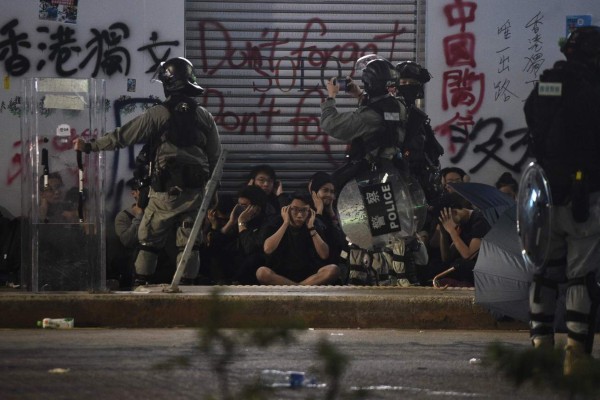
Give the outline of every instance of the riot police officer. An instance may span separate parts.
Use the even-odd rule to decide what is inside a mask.
[[[440,176],[440,163],[439,158],[444,154],[444,150],[437,140],[431,127],[428,115],[416,103],[424,98],[424,86],[431,78],[430,72],[418,63],[411,61],[401,61],[395,67],[398,77],[395,95],[402,99],[407,108],[406,136],[403,144],[402,157],[408,165],[410,173],[419,183],[423,189],[429,204],[436,203],[441,193]]]
[[[341,190],[345,184],[360,171],[366,169],[369,163],[391,163],[395,164],[394,159],[400,152],[405,135],[404,126],[406,119],[406,108],[402,102],[389,93],[388,88],[396,86],[397,75],[393,65],[387,60],[379,58],[368,62],[362,72],[362,81],[365,93],[360,106],[354,111],[341,113],[337,111],[335,99],[339,91],[339,85],[335,82],[335,78],[327,82],[328,98],[321,105],[322,113],[320,123],[321,129],[333,137],[351,144],[347,164],[332,174],[335,186]]]
[[[203,197],[204,187],[221,154],[221,145],[218,130],[212,115],[193,99],[205,91],[197,82],[192,63],[185,58],[177,57],[161,63],[156,74],[156,80],[162,83],[166,99],[164,103],[155,106],[122,126],[90,143],[78,138],[73,141],[74,150],[89,152],[116,149],[139,143],[149,143],[151,167],[151,187],[148,204],[145,210],[138,233],[140,250],[135,263],[136,285],[144,285],[155,272],[159,250],[164,247],[169,232],[175,228],[178,250],[177,263],[181,257]],[[189,283],[197,276],[200,262],[196,246],[183,273],[182,284]]]
[[[565,318],[568,334],[564,366],[564,374],[571,374],[579,361],[592,351],[595,324],[594,320],[600,298],[597,276],[600,262],[600,127],[600,26],[580,27],[571,33],[561,49],[567,60],[556,62],[552,68],[544,71],[527,100],[524,109],[531,142],[530,149],[547,176],[553,205],[552,210],[548,260],[534,278],[530,294],[530,334],[535,347],[553,346],[554,342],[554,321],[558,284],[567,281]]]

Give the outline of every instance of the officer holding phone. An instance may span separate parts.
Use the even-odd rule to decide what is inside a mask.
[[[404,126],[407,115],[406,107],[402,102],[389,93],[389,88],[397,85],[397,74],[392,64],[385,59],[377,58],[368,62],[362,71],[362,80],[365,92],[358,108],[350,112],[339,112],[336,107],[336,97],[340,90],[337,78],[333,78],[327,82],[326,86],[328,97],[321,105],[321,112],[320,128],[331,136],[351,144],[348,155],[349,163],[333,173],[333,179],[336,188],[341,191],[344,185],[360,171],[366,169],[369,163],[379,163],[383,160],[392,161],[400,152],[405,135]],[[346,89],[356,98],[360,88],[351,81],[349,87],[346,83]]]

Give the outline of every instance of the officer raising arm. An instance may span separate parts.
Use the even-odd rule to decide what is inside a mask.
[[[328,99],[321,104],[321,114],[320,125],[321,129],[331,136],[351,144],[348,163],[332,174],[335,187],[341,190],[347,181],[355,176],[359,170],[365,170],[368,162],[381,162],[386,160],[391,162],[400,151],[405,133],[403,127],[406,116],[406,107],[397,99],[388,92],[388,88],[395,86],[397,76],[393,66],[389,61],[379,58],[368,62],[362,72],[362,79],[365,93],[360,101],[361,105],[354,111],[341,113],[337,111],[335,99],[340,89],[335,78],[327,82]]]
[[[144,285],[155,272],[158,252],[164,245],[171,229],[176,229],[176,242],[178,249],[177,264],[181,257],[203,197],[204,187],[221,154],[221,145],[217,127],[211,114],[193,99],[201,95],[205,90],[197,84],[192,63],[185,58],[179,57],[162,62],[157,71],[157,80],[162,83],[166,99],[164,103],[153,107],[122,126],[90,143],[78,138],[73,141],[73,149],[87,153],[122,148],[138,143],[150,143],[151,181],[152,181],[148,205],[143,216],[138,234],[141,249],[135,263],[136,285]],[[197,276],[200,262],[196,245],[183,274],[182,284],[189,283]]]

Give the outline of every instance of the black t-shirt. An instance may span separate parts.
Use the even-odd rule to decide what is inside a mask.
[[[471,214],[470,218],[467,222],[460,225],[461,232],[460,237],[467,246],[469,246],[471,241],[475,238],[482,239],[487,233],[491,229],[489,224],[481,212],[475,209]],[[456,256],[457,259],[460,255],[452,243],[451,250]]]
[[[342,262],[340,255],[341,251],[347,246],[345,235],[338,223],[334,223],[334,219],[326,213],[322,215],[317,215],[317,220],[323,223],[324,229],[324,234],[322,237],[329,247],[329,262],[336,264]]]
[[[325,263],[318,255],[309,231],[305,224],[299,228],[289,226],[286,231],[277,249],[271,254],[267,255],[266,265],[277,273],[294,281],[299,282],[316,273],[321,266]],[[271,224],[267,229],[268,234],[267,238],[276,232],[282,224],[282,220],[278,219],[276,223]],[[315,227],[318,233],[323,237],[323,226],[315,219]]]
[[[471,215],[469,219],[466,223],[461,225],[461,237],[468,246],[473,238],[478,238],[480,239],[484,237],[490,229],[490,225],[489,224],[481,212],[477,210],[474,210]]]
[[[460,237],[468,247],[473,239],[482,239],[490,229],[490,225],[489,224],[480,211],[474,210],[467,222],[461,225],[461,230]],[[450,250],[455,257],[453,262],[450,265],[456,268],[456,271],[448,276],[463,281],[474,283],[473,271],[477,258],[477,254],[472,258],[468,260],[464,260],[460,255],[452,243]]]

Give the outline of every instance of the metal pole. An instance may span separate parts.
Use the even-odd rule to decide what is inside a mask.
[[[163,289],[163,292],[173,293],[180,292],[179,287],[179,283],[192,252],[193,247],[202,225],[211,200],[215,192],[222,175],[223,166],[227,155],[227,150],[223,149],[211,177],[206,186],[205,193],[200,206],[189,237],[178,265],[170,286]]]

